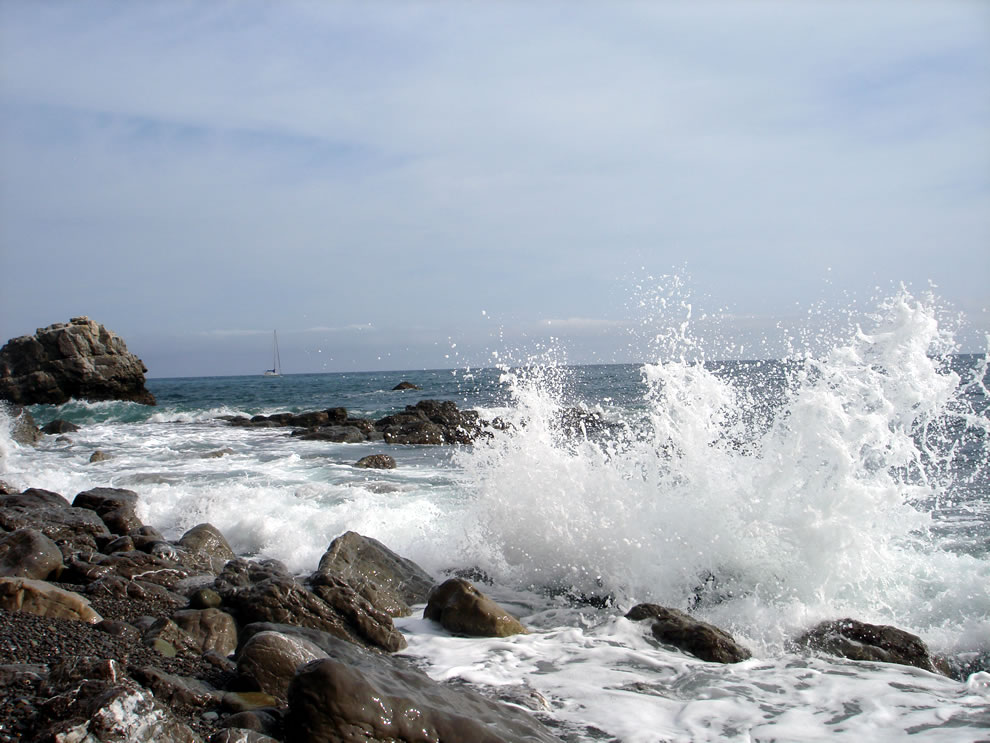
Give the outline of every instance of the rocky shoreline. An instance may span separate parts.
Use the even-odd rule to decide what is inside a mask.
[[[527,628],[465,579],[439,580],[375,540],[349,531],[333,541],[311,575],[291,575],[279,561],[238,558],[218,529],[203,523],[172,542],[137,517],[138,494],[124,489],[98,488],[77,494],[71,502],[58,494],[36,488],[14,493],[0,485],[0,697],[0,741],[111,742],[125,741],[291,743],[348,740],[555,741],[556,735],[538,716],[457,685],[435,683],[397,652],[407,643],[392,621],[425,604],[424,615],[455,635],[489,637],[526,633]],[[949,672],[918,638],[903,631],[844,619],[820,625],[795,642],[812,650],[856,659],[907,664],[935,672]],[[751,655],[727,633],[675,609],[643,603],[626,614],[657,639],[708,662],[737,663]]]

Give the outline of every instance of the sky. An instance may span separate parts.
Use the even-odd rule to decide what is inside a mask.
[[[574,363],[645,361],[653,338],[691,311],[692,331],[713,356],[773,356],[780,334],[806,318],[868,303],[905,283],[915,296],[932,289],[948,316],[964,315],[959,334],[962,350],[985,351],[990,322],[990,2],[706,2],[465,2],[54,1],[0,0],[0,341],[85,314],[121,335],[155,377],[259,373],[269,367],[276,328],[284,373],[457,367],[551,347]]]

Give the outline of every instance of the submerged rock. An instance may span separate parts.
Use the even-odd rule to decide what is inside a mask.
[[[86,317],[75,317],[68,323],[58,323],[37,330],[36,335],[14,338],[0,349],[0,398],[20,404],[62,404],[73,398],[95,401],[104,400],[125,400],[151,405],[156,404],[153,395],[145,389],[146,368],[139,358],[128,351],[123,340],[111,331]]]
[[[358,468],[381,469],[392,469],[396,468],[396,462],[394,458],[386,454],[375,454],[366,456],[355,462],[354,467]]]
[[[634,607],[626,614],[626,618],[636,621],[652,619],[651,631],[654,637],[660,642],[674,646],[708,662],[736,663],[752,657],[749,651],[737,643],[731,635],[718,627],[696,619],[682,611],[653,604],[641,604]]]
[[[80,430],[80,426],[62,419],[55,419],[41,428],[41,431],[46,434],[61,434],[75,432]]]
[[[424,613],[424,618],[436,621],[453,634],[482,637],[504,637],[516,634],[525,634],[529,631],[514,617],[467,581],[460,578],[451,578],[431,591]]]
[[[918,636],[891,626],[870,624],[846,618],[821,623],[797,639],[796,643],[814,650],[850,659],[892,663],[912,666],[933,672],[949,675],[944,665],[930,653],[926,645]]]

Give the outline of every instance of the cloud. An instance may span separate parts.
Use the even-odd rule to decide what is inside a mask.
[[[701,289],[742,315],[778,315],[816,292],[828,266],[836,287],[871,287],[878,279],[934,280],[958,304],[982,308],[990,302],[984,278],[990,271],[990,100],[983,94],[990,71],[990,12],[983,3],[578,3],[489,3],[265,3],[0,3],[0,275],[0,327],[32,327],[85,311],[137,334],[152,326],[182,334],[190,328],[305,328],[333,334],[368,325],[395,338],[413,326],[434,328],[438,338],[466,328],[482,308],[514,325],[591,330],[586,318],[614,316],[628,289],[616,288],[635,266],[659,273],[688,261]],[[53,318],[28,316],[36,287],[19,278],[45,275]]]

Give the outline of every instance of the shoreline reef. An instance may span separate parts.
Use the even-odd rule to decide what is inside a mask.
[[[116,743],[123,741],[243,743],[315,743],[351,739],[378,741],[445,740],[549,742],[559,740],[549,715],[488,697],[465,685],[434,682],[401,653],[407,642],[392,620],[419,611],[452,634],[467,637],[509,636],[528,632],[523,624],[462,577],[436,578],[375,540],[349,531],[334,540],[311,575],[292,575],[279,561],[238,557],[215,527],[202,523],[172,542],[137,517],[138,493],[114,488],[96,488],[77,494],[71,502],[62,495],[41,489],[14,490],[0,482],[0,687],[0,741]],[[815,627],[800,641],[811,650],[864,660],[902,663],[945,674],[947,670],[915,636],[892,627],[878,627],[844,619]],[[625,614],[660,641],[708,662],[735,663],[750,656],[727,632],[673,609],[643,603]]]

